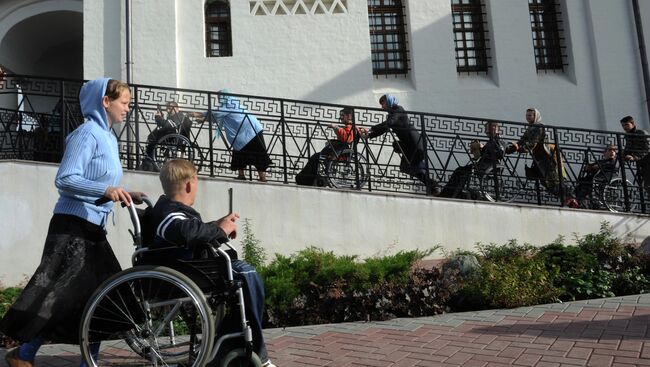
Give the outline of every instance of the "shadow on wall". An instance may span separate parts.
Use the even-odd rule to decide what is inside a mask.
[[[122,79],[122,62],[115,62],[115,59],[121,60],[125,60],[122,56],[122,42],[121,38],[122,34],[121,29],[122,9],[121,11],[122,2],[113,0],[103,0],[104,19],[120,19],[120,22],[104,22],[103,31],[104,35],[103,40],[103,57],[104,61],[103,70],[103,75],[114,78]],[[84,75],[84,77],[90,79],[102,76],[100,75],[92,76]],[[98,44],[93,47],[100,47]]]
[[[428,50],[431,46],[427,44],[433,34],[449,33],[450,37],[448,48],[443,50],[433,50],[430,55],[418,54],[419,59],[425,58],[432,61],[431,65],[436,65],[436,68],[450,68],[455,81],[456,75],[451,16],[446,15],[412,34],[411,29],[407,29],[408,63],[409,70],[407,75],[373,76],[372,61],[370,55],[332,79],[314,87],[312,92],[304,95],[301,99],[313,101],[341,101],[348,100],[357,95],[367,95],[368,91],[374,91],[376,96],[367,102],[373,103],[372,107],[376,107],[376,101],[381,94],[407,92],[416,91],[414,80],[418,79],[418,84],[425,85],[433,85],[433,76],[428,73],[418,72],[414,60],[414,50]],[[419,94],[423,97],[418,100],[412,99],[406,103],[412,110],[416,109],[421,110],[416,106],[430,106],[430,101],[426,101],[431,93]],[[353,83],[359,79],[362,83]],[[348,54],[343,53],[343,58]]]

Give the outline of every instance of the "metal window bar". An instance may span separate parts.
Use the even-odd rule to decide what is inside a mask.
[[[408,74],[409,68],[409,58],[406,28],[403,7],[401,0],[368,0],[369,27],[370,31],[371,51],[371,57],[373,72],[375,76],[385,75],[404,76]]]
[[[555,0],[529,0],[529,10],[531,25],[533,46],[536,66],[537,71],[563,71],[564,67],[568,65],[565,61],[567,57],[562,34],[563,30],[561,26],[562,23],[559,3]]]
[[[489,53],[489,40],[484,5],[481,0],[451,0],[452,14],[452,19],[457,68],[458,73],[466,72],[469,73],[487,73],[491,66],[489,63],[490,58]]]
[[[231,29],[230,8],[227,2],[218,0],[206,3],[205,7],[206,57],[223,57],[232,56],[232,44]]]

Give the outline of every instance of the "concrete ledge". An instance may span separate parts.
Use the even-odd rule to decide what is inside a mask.
[[[526,205],[515,205],[434,198],[411,195],[341,191],[272,183],[245,182],[227,179],[201,178],[196,207],[205,220],[220,218],[228,211],[228,188],[233,188],[234,208],[242,217],[250,219],[253,231],[271,258],[276,253],[287,255],[309,246],[319,247],[337,254],[358,255],[362,258],[418,248],[425,249],[441,244],[447,252],[457,249],[472,249],[477,242],[502,244],[511,239],[539,246],[547,244],[561,235],[569,239],[598,231],[602,222],[610,222],[617,236],[640,243],[650,232],[649,216]],[[0,252],[0,284],[11,285],[24,281],[38,265],[51,213],[58,196],[53,182],[58,166],[54,164],[19,161],[0,161],[0,183],[4,189],[0,193]],[[133,249],[129,233],[130,221],[127,211],[116,206],[113,225],[108,225],[109,240],[124,267],[128,267]],[[162,193],[157,174],[127,171],[122,183],[130,189],[144,191],[155,199]]]

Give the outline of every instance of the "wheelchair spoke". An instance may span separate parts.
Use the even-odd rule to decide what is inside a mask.
[[[126,270],[109,279],[91,299],[83,315],[81,333],[82,354],[89,365],[102,366],[133,366],[140,365],[169,366],[181,364],[185,366],[194,366],[205,365],[212,349],[216,326],[213,321],[212,312],[201,290],[185,275],[164,267],[142,266]],[[102,340],[99,356],[91,356],[89,347],[90,343]]]

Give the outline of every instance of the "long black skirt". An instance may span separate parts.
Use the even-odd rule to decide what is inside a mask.
[[[11,307],[0,322],[0,331],[18,341],[28,341],[37,337],[57,343],[78,344],[79,326],[83,310],[88,300],[97,287],[106,279],[121,270],[120,266],[106,238],[103,228],[75,216],[56,214],[51,219],[40,264],[17,300]]]
[[[265,171],[272,163],[266,150],[266,147],[262,131],[260,132],[239,151],[233,150],[231,164],[231,169],[234,170],[244,169],[248,166],[251,165],[255,166],[257,171]]]

